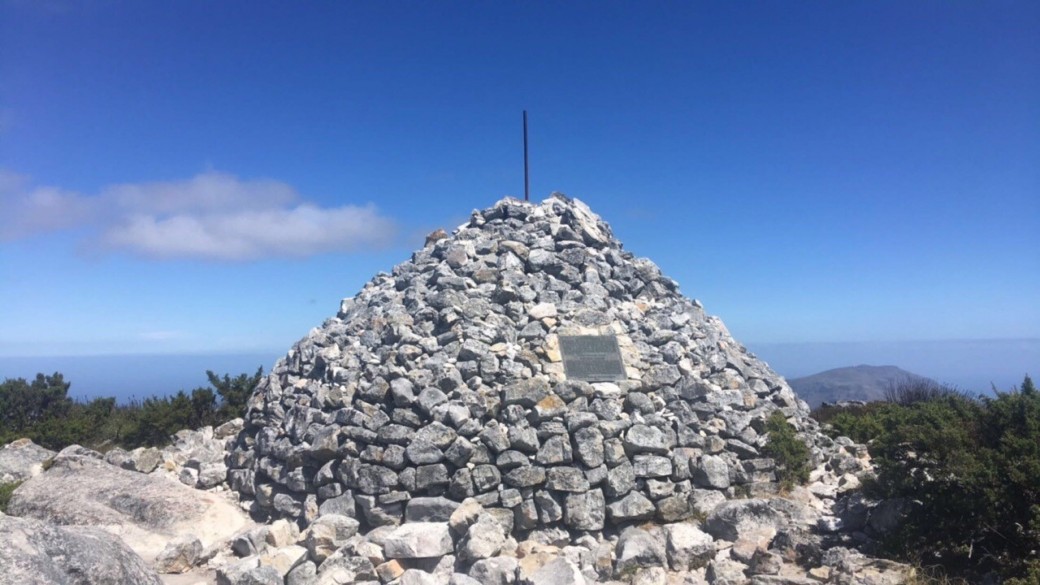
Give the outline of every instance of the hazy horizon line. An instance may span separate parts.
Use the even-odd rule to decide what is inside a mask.
[[[10,354],[0,352],[0,358],[10,359],[23,358],[98,357],[115,356],[147,356],[151,357],[172,356],[210,356],[217,355],[232,356],[255,355],[288,352],[286,348],[270,348],[266,349],[228,349],[208,350],[134,351],[95,352],[24,353]],[[855,345],[878,344],[935,343],[994,342],[1040,342],[1040,336],[1035,337],[1027,337],[931,338],[863,340],[817,341],[758,341],[738,342],[745,346],[804,345]]]

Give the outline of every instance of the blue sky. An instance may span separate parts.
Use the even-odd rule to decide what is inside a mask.
[[[633,253],[651,258],[745,343],[899,343],[916,340],[1040,339],[1040,5],[1034,2],[656,2],[154,2],[0,0],[0,356],[149,353],[283,352],[379,271],[407,259],[429,230],[455,225],[505,195],[522,195],[520,111],[530,111],[532,199],[560,191],[590,203]]]

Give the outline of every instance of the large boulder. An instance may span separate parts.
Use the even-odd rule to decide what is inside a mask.
[[[0,515],[0,585],[80,585],[113,584],[160,585],[161,581],[156,573],[147,567],[142,559],[115,536],[99,528],[75,526],[58,526],[32,519]]]
[[[252,523],[248,517],[234,504],[218,494],[198,491],[184,486],[175,480],[157,475],[147,475],[122,469],[95,458],[72,455],[57,457],[47,471],[22,484],[13,494],[8,507],[8,514],[33,518],[60,525],[76,525],[101,527],[119,536],[149,563],[176,537],[190,535],[196,536],[205,548],[225,540]]]
[[[789,525],[792,517],[783,510],[789,504],[780,499],[755,498],[731,500],[718,505],[709,516],[706,523],[706,531],[717,539],[736,541],[743,538],[756,537],[764,533],[770,533],[768,538],[772,538],[776,531]]]

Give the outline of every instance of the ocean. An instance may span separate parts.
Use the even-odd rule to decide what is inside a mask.
[[[1040,339],[1000,339],[996,340],[968,340],[818,343],[749,343],[748,348],[784,377],[800,377],[839,367],[859,365],[893,365],[973,393],[990,393],[992,385],[999,390],[1008,390],[1021,383],[1026,373],[1040,380]],[[285,351],[271,351],[262,353],[218,354],[152,354],[73,356],[0,357],[0,378],[33,378],[38,372],[48,374],[60,371],[71,384],[69,395],[78,399],[112,396],[121,402],[153,396],[164,396],[198,387],[208,387],[206,369],[221,375],[253,374],[259,366],[268,372]]]

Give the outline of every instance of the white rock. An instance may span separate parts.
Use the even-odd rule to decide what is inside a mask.
[[[666,550],[671,568],[677,571],[697,568],[705,565],[715,553],[715,545],[712,537],[691,523],[677,523],[664,526],[666,540]]]
[[[586,580],[578,566],[568,559],[563,557],[557,557],[539,568],[522,580],[523,585],[586,585]]]
[[[531,308],[528,312],[529,316],[533,319],[541,320],[550,317],[557,317],[557,309],[555,304],[551,303],[539,303]]]
[[[260,556],[259,562],[261,566],[269,566],[275,569],[283,578],[293,569],[300,564],[307,560],[307,549],[298,545],[291,545],[267,553]]]
[[[384,550],[387,558],[426,558],[439,557],[452,552],[453,544],[447,522],[419,522],[404,524],[398,527],[385,537]]]

